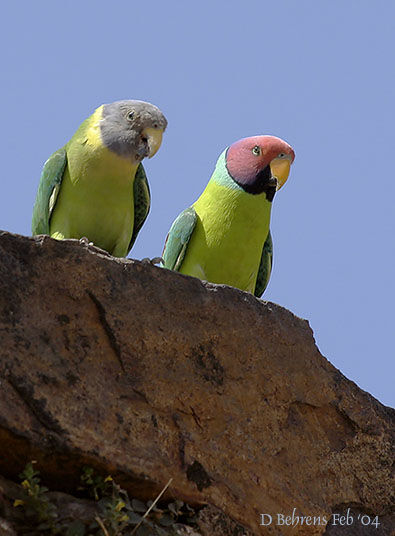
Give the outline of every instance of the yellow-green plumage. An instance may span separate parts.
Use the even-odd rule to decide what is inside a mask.
[[[86,237],[90,242],[118,257],[126,256],[149,212],[150,196],[148,184],[141,161],[146,156],[152,156],[159,148],[163,131],[167,123],[162,113],[155,106],[139,101],[119,101],[119,102],[101,106],[87,119],[83,122],[69,142],[61,149],[52,155],[45,165],[41,177],[33,212],[32,229],[33,234],[47,234],[57,239]]]
[[[269,281],[272,265],[272,243],[270,231],[270,221],[272,202],[276,191],[287,179],[290,166],[294,158],[293,149],[284,141],[273,136],[256,136],[239,140],[226,149],[219,157],[213,174],[203,193],[193,205],[182,212],[173,223],[168,234],[163,253],[163,267],[218,284],[227,284],[261,297]]]
[[[133,184],[139,162],[133,163],[119,156],[103,145],[100,137],[99,122],[101,118],[102,106],[93,115],[84,122],[66,146],[68,163],[63,176],[62,184],[50,222],[50,235],[55,238],[79,238],[84,235],[95,244],[117,256],[126,256],[133,231],[134,211]]]
[[[211,180],[202,195],[193,205],[197,215],[196,225],[188,245],[183,262],[179,271],[183,273],[216,283],[224,283],[254,293],[262,249],[269,232],[271,205],[264,195],[254,196],[239,189],[232,189]]]

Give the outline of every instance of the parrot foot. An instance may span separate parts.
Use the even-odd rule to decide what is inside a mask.
[[[147,257],[141,260],[141,262],[153,265],[156,265],[161,263],[163,264],[164,262],[162,258],[160,257],[155,257],[151,259]]]
[[[88,248],[93,248],[93,252],[94,251],[103,255],[107,256],[112,257],[112,254],[105,250],[97,246],[91,241],[86,237],[82,237],[79,239],[79,243],[84,246]]]
[[[91,243],[87,237],[81,237],[79,240],[80,244],[83,245],[88,246],[92,246],[94,245],[92,241]]]

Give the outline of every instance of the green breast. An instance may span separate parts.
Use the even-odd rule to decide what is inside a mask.
[[[67,158],[67,166],[50,223],[50,235],[58,237],[80,238],[85,236],[96,245],[117,256],[125,256],[132,235],[134,216],[133,183],[138,163],[132,166],[130,161],[120,157],[106,148],[101,141],[97,120],[94,115],[84,123],[66,146]]]
[[[189,244],[180,272],[213,282],[227,284],[250,292],[254,291],[263,245],[269,231],[271,203],[267,201],[265,194],[257,195],[251,195],[239,189],[232,189],[212,181],[210,181],[202,195],[194,205],[198,218],[197,223]]]

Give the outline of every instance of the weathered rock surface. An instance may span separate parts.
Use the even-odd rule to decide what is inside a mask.
[[[136,497],[151,498],[173,477],[169,494],[195,505],[208,504],[223,516],[216,530],[207,528],[205,534],[243,534],[243,526],[255,534],[287,535],[390,534],[390,516],[393,503],[391,473],[391,419],[394,413],[347,379],[318,352],[308,323],[277,305],[261,301],[236,289],[209,284],[137,261],[115,259],[98,250],[81,245],[76,241],[57,242],[47,237],[26,238],[2,232],[0,242],[0,474],[14,479],[28,461],[35,458],[46,481],[66,491],[76,485],[81,466],[87,464],[114,477]],[[356,519],[348,528],[325,523],[334,513],[348,510],[379,518],[380,528],[365,527]],[[316,517],[295,527],[278,524],[278,514],[290,515]],[[272,524],[261,527],[262,514],[272,515]]]

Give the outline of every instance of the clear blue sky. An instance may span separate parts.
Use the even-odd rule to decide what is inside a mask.
[[[274,199],[272,229],[275,251],[274,273],[264,298],[279,303],[310,322],[320,351],[347,376],[386,404],[394,404],[394,260],[394,207],[395,185],[394,167],[395,1],[374,2],[370,0],[208,1],[76,1],[38,0],[3,4],[0,26],[1,62],[1,164],[0,228],[29,236],[31,212],[43,162],[69,139],[79,124],[100,104],[126,98],[149,100],[161,108],[170,122],[160,152],[146,164],[152,192],[152,211],[131,255],[136,258],[159,255],[170,224],[182,209],[191,204],[204,188],[220,152],[233,141],[249,135],[272,134],[284,138],[294,147],[297,157],[287,184]]]

